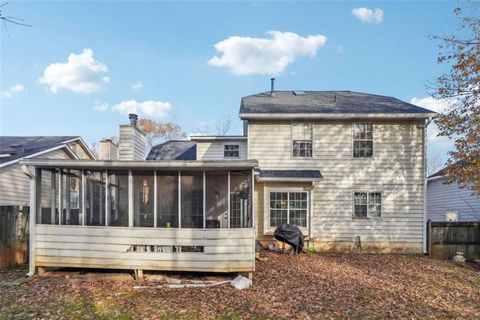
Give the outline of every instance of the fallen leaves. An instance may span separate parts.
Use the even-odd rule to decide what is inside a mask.
[[[257,261],[253,287],[245,290],[237,290],[227,285],[199,288],[167,288],[159,285],[177,279],[194,284],[196,280],[211,281],[221,281],[234,277],[221,275],[183,274],[169,273],[169,277],[157,277],[158,281],[131,281],[129,277],[105,275],[88,276],[70,271],[51,272],[28,283],[11,285],[20,274],[16,268],[0,274],[0,319],[27,318],[69,319],[73,318],[90,319],[97,318],[114,319],[208,319],[212,318],[245,319],[257,318],[272,319],[364,318],[375,319],[398,318],[475,318],[480,312],[480,272],[448,262],[419,256],[393,255],[328,254],[322,255],[314,254],[293,256],[285,254],[267,253],[265,261]],[[138,285],[143,286],[143,290],[133,290]]]

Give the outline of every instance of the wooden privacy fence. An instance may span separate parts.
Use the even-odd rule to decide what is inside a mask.
[[[7,267],[14,264],[25,263],[27,262],[28,254],[28,221],[29,207],[11,206],[0,206],[0,269]]]
[[[456,254],[456,252],[463,252],[464,256],[467,260],[480,258],[480,222],[433,222],[429,220],[427,223],[427,236],[428,252],[430,256],[446,259],[452,259]]]

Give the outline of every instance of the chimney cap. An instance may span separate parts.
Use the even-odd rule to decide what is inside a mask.
[[[134,113],[130,113],[129,116],[130,124],[133,126],[137,126],[138,115]]]

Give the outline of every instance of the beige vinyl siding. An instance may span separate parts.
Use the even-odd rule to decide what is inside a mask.
[[[145,160],[145,145],[146,141],[145,136],[141,133],[139,129],[134,127],[130,125],[120,125],[119,151],[119,160]]]
[[[284,121],[271,122],[249,121],[248,129],[249,139],[248,159],[258,159],[260,169],[319,169],[324,177],[314,185],[313,198],[312,236],[320,241],[351,241],[359,234],[363,241],[422,242],[423,196],[422,129],[416,122],[367,121],[360,122],[374,122],[374,158],[352,158],[352,122],[328,121],[313,122],[313,158],[307,159],[292,158],[291,123]],[[382,192],[382,217],[365,220],[353,218],[353,195],[354,191]],[[257,215],[263,215],[262,208],[258,208]]]
[[[35,243],[36,253],[35,261],[37,266],[80,267],[127,269],[164,270],[223,272],[245,272],[254,271],[255,251],[253,229],[168,229],[109,227],[72,226],[36,225],[36,239]],[[131,250],[131,245],[162,246],[204,246],[204,252],[195,253],[135,252]]]
[[[240,141],[236,140],[220,141],[215,141],[197,141],[197,160],[243,160],[247,159],[247,142],[244,140]],[[224,158],[224,145],[239,145],[239,158]]]
[[[18,162],[17,162],[10,165],[0,168],[0,205],[29,205],[29,200],[30,190],[29,179],[23,172]],[[59,149],[48,153],[43,154],[35,158],[64,159],[70,159],[71,157],[64,149]]]
[[[428,182],[427,191],[427,218],[433,221],[446,221],[446,212],[458,212],[458,221],[480,221],[480,196],[472,196],[472,191],[465,189],[460,189],[457,183],[449,184],[444,184],[444,179],[440,179]]]
[[[68,144],[68,145],[71,149],[78,157],[80,159],[91,159],[91,158],[84,148],[81,146],[79,142],[75,141]]]

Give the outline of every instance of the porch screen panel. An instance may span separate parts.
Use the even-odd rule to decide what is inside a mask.
[[[81,206],[82,187],[81,182],[81,172],[77,170],[63,170],[62,175],[62,211],[62,224],[67,225],[82,225],[81,214],[82,209]]]
[[[178,228],[178,172],[165,172],[157,171],[157,215],[158,213],[157,222],[157,227],[162,228]]]
[[[86,170],[85,172],[86,186],[86,199],[85,203],[86,219],[85,224],[94,226],[99,225],[105,225],[105,185],[106,177],[105,171],[96,171]]]
[[[37,224],[58,224],[59,220],[58,201],[58,176],[55,170],[51,170],[41,169],[41,181],[39,193],[40,199],[39,203],[40,205],[37,215]]]
[[[133,180],[134,184],[133,188],[134,200],[134,227],[154,227],[154,171],[133,171]]]
[[[205,224],[207,228],[228,228],[228,171],[220,171],[218,172],[206,172],[206,204],[205,211],[206,209],[205,217],[206,221]]]
[[[203,228],[203,172],[181,172],[181,228]]]
[[[251,191],[251,172],[247,171],[231,171],[230,176],[230,228],[241,228],[252,227]]]
[[[121,226],[128,227],[128,207],[129,203],[128,188],[128,171],[125,170],[121,171],[109,171],[108,182],[108,226]]]

